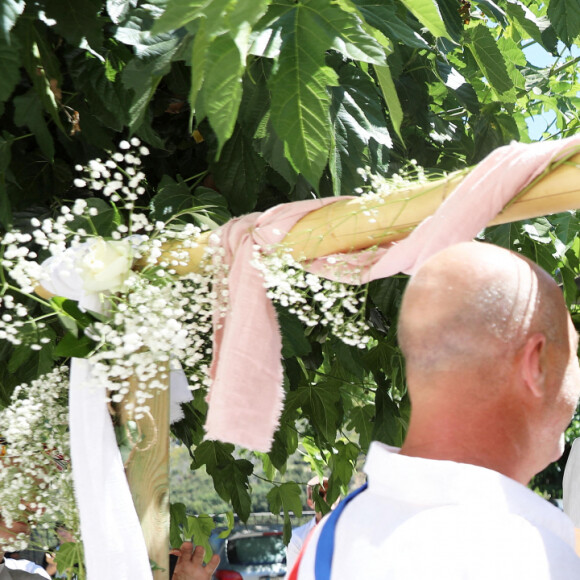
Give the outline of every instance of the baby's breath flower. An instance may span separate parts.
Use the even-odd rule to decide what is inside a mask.
[[[288,251],[279,251],[263,252],[256,248],[252,264],[262,273],[268,298],[286,308],[308,327],[320,325],[329,327],[333,334],[347,344],[364,348],[370,339],[367,335],[368,327],[365,320],[366,287],[348,285],[321,278],[314,274],[306,272]],[[334,265],[337,260],[327,259],[328,265]],[[346,308],[348,316],[343,313]]]
[[[2,428],[2,436],[7,440],[7,451],[0,464],[0,502],[3,518],[9,528],[16,521],[26,518],[32,528],[53,528],[56,522],[64,523],[78,537],[79,521],[73,492],[72,475],[70,468],[67,397],[68,385],[68,370],[60,366],[51,372],[30,383],[17,386],[13,393],[10,405],[0,412],[0,424]],[[13,551],[24,549],[28,543],[28,538],[23,535],[14,541],[0,540],[0,548]]]

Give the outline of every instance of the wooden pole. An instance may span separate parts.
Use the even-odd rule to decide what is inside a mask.
[[[338,201],[312,212],[297,222],[284,239],[281,245],[291,249],[294,257],[299,260],[307,260],[335,253],[360,250],[375,245],[399,240],[405,237],[423,220],[433,214],[442,203],[466,176],[468,172],[460,172],[443,179],[397,191],[375,201],[362,198]],[[580,152],[549,172],[519,194],[489,225],[501,224],[580,208]],[[197,248],[188,249],[190,260],[189,265],[175,267],[179,274],[195,271],[201,260],[211,232],[207,232],[199,239]],[[171,250],[178,246],[174,245],[166,247],[163,259],[169,259]],[[368,212],[372,213],[373,223],[369,221]]]
[[[149,399],[150,414],[137,421],[141,438],[132,451],[126,466],[126,473],[136,510],[140,520],[150,560],[155,563],[157,568],[153,573],[154,580],[169,580],[169,527],[170,523],[169,500],[169,411],[170,405],[169,388],[162,390],[156,390],[153,398]],[[130,418],[121,412],[121,423],[126,425]]]

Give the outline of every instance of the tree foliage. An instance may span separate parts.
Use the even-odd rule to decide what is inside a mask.
[[[493,149],[512,140],[529,141],[528,120],[551,111],[555,118],[542,137],[555,138],[575,133],[578,123],[578,80],[576,71],[580,16],[573,0],[344,0],[3,0],[0,7],[0,219],[3,229],[52,212],[64,201],[87,195],[73,185],[73,167],[97,156],[106,157],[120,139],[136,134],[153,149],[145,165],[152,208],[162,217],[190,207],[209,207],[198,219],[214,227],[235,215],[317,195],[354,194],[363,184],[358,168],[389,175],[414,159],[430,173],[453,170],[478,162]],[[284,344],[286,403],[271,453],[257,456],[203,438],[204,396],[199,392],[173,433],[191,450],[193,470],[205,466],[218,494],[244,519],[252,508],[249,479],[259,461],[272,482],[285,471],[288,459],[299,447],[316,472],[330,471],[329,502],[348,485],[360,455],[374,438],[396,446],[403,441],[409,413],[402,357],[396,343],[396,323],[405,277],[393,277],[369,285],[367,311],[373,339],[365,351],[344,345],[320,327],[306,329],[288,312],[280,312]],[[482,236],[531,257],[556,277],[575,317],[580,248],[576,213],[490,228]],[[49,326],[42,331],[52,339],[40,352],[26,352],[0,344],[0,388],[5,403],[14,386],[47,370],[60,355],[54,344],[63,331]],[[277,482],[268,496],[273,510],[296,504],[296,487]],[[531,49],[553,56],[549,66],[534,65]]]

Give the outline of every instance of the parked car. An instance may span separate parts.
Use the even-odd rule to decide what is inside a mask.
[[[221,561],[214,575],[215,580],[270,580],[284,578],[286,571],[286,548],[283,540],[282,531],[278,529],[265,529],[261,526],[257,528],[239,530],[235,530],[225,539],[216,539],[212,542],[214,546],[214,551],[220,555]]]

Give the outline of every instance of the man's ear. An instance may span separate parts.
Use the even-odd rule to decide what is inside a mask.
[[[544,334],[540,333],[535,333],[527,339],[522,351],[520,360],[522,377],[525,386],[534,397],[541,397],[544,395],[545,381],[545,366],[546,338]]]

